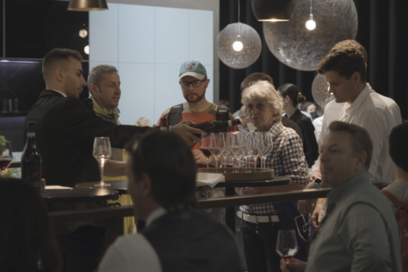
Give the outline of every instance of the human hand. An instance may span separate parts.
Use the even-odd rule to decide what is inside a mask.
[[[207,165],[207,159],[208,159],[203,153],[201,150],[195,149],[196,150],[192,150],[193,156],[195,160],[196,164]]]
[[[170,130],[176,133],[183,138],[183,139],[189,146],[193,146],[196,143],[201,141],[199,137],[196,135],[200,135],[205,132],[201,130],[196,128],[189,126],[195,123],[191,121],[183,121],[174,126],[173,127],[172,125]]]
[[[311,182],[318,178],[320,179],[322,178],[321,174],[318,170],[314,170],[311,174],[309,180],[309,182]]]
[[[248,195],[255,194],[256,192],[255,188],[256,189],[257,188],[251,187],[240,187],[239,190],[239,192],[236,192],[240,195]]]
[[[298,203],[298,209],[302,214],[306,214],[311,213],[314,211],[316,199],[306,199],[304,200],[299,200]],[[306,186],[306,189],[316,189],[316,185],[312,182]]]
[[[304,272],[306,268],[307,263],[294,258],[292,258],[288,265],[283,257],[282,259],[281,257],[280,266],[280,268],[282,272]]]
[[[314,228],[319,229],[320,227],[318,220],[322,207],[324,200],[323,198],[319,198],[316,202],[315,208],[314,210],[311,218],[312,222]]]

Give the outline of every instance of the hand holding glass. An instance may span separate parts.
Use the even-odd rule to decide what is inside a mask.
[[[294,230],[279,230],[278,235],[277,241],[276,248],[277,253],[283,258],[284,258],[287,264],[288,264],[297,252],[298,250],[298,246],[296,238],[296,235]]]
[[[100,167],[101,183],[94,185],[99,187],[110,186],[110,184],[108,184],[104,183],[103,179],[104,173],[104,166],[106,162],[111,155],[111,147],[109,137],[95,137],[94,141],[93,154],[93,155],[98,162]]]

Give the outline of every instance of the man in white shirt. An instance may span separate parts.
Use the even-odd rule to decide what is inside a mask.
[[[241,272],[240,259],[234,237],[225,227],[217,222],[209,220],[203,215],[196,212],[192,209],[196,205],[195,190],[197,168],[190,148],[176,134],[157,130],[147,134],[141,139],[128,149],[129,153],[127,173],[129,180],[128,189],[134,204],[135,214],[138,218],[146,221],[146,228],[140,234],[123,236],[117,239],[107,251],[101,263],[99,271],[118,271],[125,272],[129,271],[148,272],[175,271],[179,272],[200,271],[214,271]]]
[[[358,125],[364,128],[368,131],[373,142],[374,149],[373,156],[369,170],[371,182],[379,186],[390,183],[395,177],[395,167],[392,163],[388,155],[388,137],[393,127],[401,123],[401,116],[399,108],[395,101],[387,97],[380,95],[374,91],[366,80],[367,56],[365,49],[358,43],[354,41],[345,41],[336,45],[318,66],[318,72],[325,75],[327,81],[330,87],[330,92],[334,95],[336,103],[345,103],[339,115],[339,120]],[[314,226],[318,226],[317,222],[324,199],[318,199],[312,218]],[[312,169],[311,180],[321,177],[320,171],[320,159],[318,159]],[[320,141],[323,142],[325,137],[325,127],[330,124],[326,121],[323,125]]]

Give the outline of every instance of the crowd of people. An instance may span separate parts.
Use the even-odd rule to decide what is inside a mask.
[[[248,272],[286,271],[408,271],[408,224],[406,211],[408,204],[408,124],[402,122],[399,107],[394,101],[375,92],[367,81],[367,52],[359,43],[349,40],[337,43],[319,64],[316,71],[324,75],[334,99],[323,109],[313,103],[308,103],[301,92],[294,84],[288,83],[276,88],[271,77],[262,73],[251,74],[241,83],[241,109],[233,117],[226,104],[215,105],[204,98],[209,81],[205,67],[199,61],[188,61],[182,64],[178,78],[185,102],[170,107],[164,111],[154,128],[148,120],[141,118],[131,127],[119,123],[120,78],[117,69],[108,65],[98,65],[89,73],[88,86],[92,95],[93,109],[89,109],[78,98],[86,82],[82,75],[81,57],[77,51],[66,49],[53,49],[43,59],[43,75],[47,86],[26,118],[36,122],[37,144],[43,158],[43,175],[48,184],[71,186],[84,181],[99,180],[98,166],[92,155],[92,143],[95,136],[108,136],[114,149],[113,158],[106,163],[105,174],[113,178],[129,180],[129,195],[119,200],[122,204],[133,203],[136,218],[145,222],[145,227],[134,234],[122,236],[106,249],[103,243],[104,233],[98,224],[52,229],[48,226],[47,209],[31,187],[21,181],[3,179],[0,183],[0,271],[150,271],[243,271],[240,260],[243,254]],[[273,148],[266,158],[266,167],[274,169],[275,176],[290,176],[292,183],[283,187],[248,187],[235,189],[239,196],[314,187],[316,178],[332,190],[326,199],[244,205],[240,206],[237,215],[241,220],[242,253],[231,233],[222,225],[224,209],[195,211],[198,198],[225,196],[223,189],[195,188],[197,168],[214,163],[214,157],[206,155],[198,148],[202,131],[191,127],[190,124],[213,120],[225,121],[240,118],[241,126],[228,127],[227,132],[250,131],[269,132],[273,140]],[[298,248],[295,258],[288,262],[276,253],[278,231],[284,229],[295,229]],[[319,120],[321,133],[316,135],[313,120]],[[132,222],[127,222],[124,234],[132,233]],[[51,207],[56,211],[64,207]],[[107,206],[106,202],[95,206]]]

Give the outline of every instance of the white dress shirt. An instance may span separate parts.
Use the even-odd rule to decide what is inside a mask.
[[[348,123],[354,124],[363,127],[368,131],[373,143],[373,152],[369,172],[371,177],[371,181],[375,184],[388,184],[394,181],[396,170],[388,154],[388,138],[393,128],[401,123],[401,116],[399,106],[390,98],[380,95],[374,91],[367,82],[367,85],[352,104],[345,103],[340,114],[339,120]],[[320,170],[320,157],[312,168],[312,170]],[[321,140],[324,140],[323,136],[321,135]],[[323,126],[322,134],[325,128]]]
[[[51,90],[60,94],[64,97],[68,97],[67,96],[66,94],[54,89],[48,89]]]
[[[317,139],[318,145],[319,143],[319,139],[321,138],[319,138],[322,128],[324,115],[319,117],[318,117],[313,120],[313,123],[312,121],[314,128],[315,126],[315,131],[314,131],[316,139]]]

